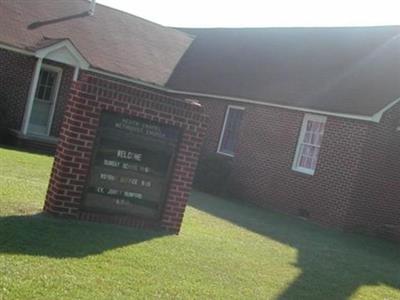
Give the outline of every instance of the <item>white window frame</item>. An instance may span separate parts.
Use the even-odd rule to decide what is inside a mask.
[[[303,143],[307,127],[307,122],[309,121],[313,121],[320,122],[326,124],[327,118],[326,116],[310,114],[305,114],[303,120],[300,133],[298,139],[297,143],[296,150],[292,166],[292,170],[306,174],[310,175],[314,175],[317,168],[318,162],[319,157],[317,157],[317,164],[315,168],[316,169],[310,169],[302,167],[299,166],[300,152],[301,144]],[[323,137],[325,133],[324,132],[321,139],[321,143],[320,148],[322,145]],[[318,155],[319,156],[320,152]]]
[[[39,75],[41,70],[46,70],[57,73],[57,76],[54,88],[55,88],[54,93],[54,97],[49,117],[49,121],[46,134],[48,136],[50,136],[51,128],[53,124],[53,120],[56,106],[57,105],[58,95],[61,83],[62,73],[62,68],[51,65],[41,63],[36,78],[33,78],[31,85],[34,85],[34,88],[31,88],[26,107],[23,126],[23,134],[27,134],[29,124],[34,100],[38,86]]]
[[[241,106],[229,105],[228,106],[226,110],[223,125],[222,129],[220,134],[219,141],[217,149],[217,153],[231,157],[234,157],[234,154],[224,152],[221,148],[223,139],[225,133],[226,125],[229,115],[231,109],[243,110],[244,112],[245,108]]]

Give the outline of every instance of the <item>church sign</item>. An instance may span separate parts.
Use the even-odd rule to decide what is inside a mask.
[[[152,219],[159,219],[165,200],[169,176],[180,136],[180,132],[177,128],[138,118],[128,117],[120,114],[104,112],[100,119],[100,123],[97,133],[88,181],[86,185],[82,206],[83,210],[105,213],[131,215]]]
[[[94,74],[89,72],[81,72],[77,81],[72,85],[65,109],[44,207],[45,212],[55,216],[73,218],[85,221],[107,223],[146,229],[161,229],[175,233],[179,233],[190,193],[202,143],[206,133],[207,116],[201,104],[192,99],[183,99],[132,83]]]

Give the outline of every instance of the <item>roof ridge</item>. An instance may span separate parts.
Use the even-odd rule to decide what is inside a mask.
[[[400,22],[399,24],[381,25],[356,26],[279,26],[273,27],[275,26],[267,27],[169,27],[179,30],[236,30],[259,30],[274,29],[272,30],[281,29],[328,29],[326,30],[333,29],[370,29],[375,28],[373,29],[386,28],[400,28]]]

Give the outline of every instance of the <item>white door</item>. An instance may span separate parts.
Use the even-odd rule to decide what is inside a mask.
[[[27,130],[28,134],[41,135],[49,135],[52,121],[58,89],[60,78],[60,72],[46,68],[42,68],[40,72],[38,83],[33,103]]]

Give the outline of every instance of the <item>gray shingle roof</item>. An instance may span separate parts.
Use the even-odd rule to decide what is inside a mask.
[[[89,1],[83,0],[28,0],[0,0],[0,42],[18,48],[31,50],[44,45],[47,40],[50,44],[56,40],[69,39],[89,62],[92,67],[159,85],[164,85],[179,60],[192,41],[191,37],[185,33],[171,28],[167,28],[132,15],[96,3],[95,16],[88,16]]]
[[[362,115],[372,115],[400,96],[400,27],[390,26],[386,27],[332,28],[274,28],[230,29],[182,29],[196,36],[194,41],[177,66],[167,85],[171,88],[188,91],[243,98],[284,105],[342,113]]]

